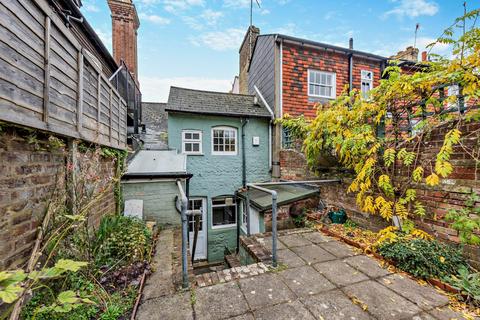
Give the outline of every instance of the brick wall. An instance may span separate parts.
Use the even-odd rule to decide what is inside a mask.
[[[112,42],[113,56],[118,65],[123,60],[136,80],[138,79],[137,58],[137,30],[139,27],[139,21],[135,7],[130,0],[109,0],[108,3],[111,11],[112,23]]]
[[[308,69],[312,69],[316,70],[336,73],[336,94],[338,97],[349,83],[349,59],[347,54],[320,49],[316,49],[289,44],[283,44],[282,63],[283,114],[287,113],[293,116],[297,116],[301,114],[311,118],[315,116],[315,105],[320,102],[325,102],[326,99],[313,98],[308,96]],[[366,70],[373,71],[374,77],[374,87],[378,85],[381,75],[381,66],[380,62],[358,57],[353,57],[353,87],[359,89],[361,80],[361,70]]]
[[[245,35],[239,51],[239,94],[249,94],[248,81],[248,69],[250,64],[251,56],[255,43],[260,31],[257,27],[251,25],[248,29]]]
[[[432,188],[422,184],[416,189],[418,198],[426,207],[427,215],[422,219],[417,219],[416,223],[418,227],[430,233],[440,240],[453,244],[459,244],[458,232],[452,229],[444,219],[448,209],[457,209],[462,208],[464,202],[472,192],[480,193],[480,166],[475,168],[475,161],[460,146],[456,146],[452,155],[453,173],[438,186]],[[356,205],[354,195],[345,193],[352,178],[344,174],[342,183],[324,185],[320,187],[321,197],[327,204],[345,208],[352,219],[359,224],[370,229],[378,230],[388,225],[385,221],[377,216],[372,216],[361,212]],[[300,152],[293,150],[282,150],[280,154],[282,179],[298,180],[311,178],[314,174],[307,169],[305,158]],[[428,143],[424,149],[419,152],[425,157],[429,157],[437,153],[443,142],[443,137],[450,127],[446,125],[435,130],[430,134]],[[480,135],[467,136],[469,132],[480,129],[480,122],[465,124],[458,129],[463,132],[463,144],[474,151],[480,148]],[[480,267],[480,247],[465,246],[464,252],[472,264]],[[325,171],[316,175],[322,178],[334,178],[339,177],[338,172]],[[426,171],[426,175],[431,174]]]
[[[0,270],[22,266],[30,256],[37,233],[47,209],[48,201],[57,189],[63,195],[61,201],[66,201],[65,191],[67,184],[67,147],[59,149],[51,148],[48,142],[48,136],[37,135],[34,139],[29,134],[22,130],[13,128],[2,128],[0,136]],[[90,221],[92,225],[97,224],[102,215],[115,212],[116,204],[113,188],[106,189],[105,197],[99,199],[91,209]],[[101,163],[97,172],[98,176],[110,176],[115,173],[115,165],[112,169],[110,160],[104,159]],[[95,192],[100,192],[101,185]]]

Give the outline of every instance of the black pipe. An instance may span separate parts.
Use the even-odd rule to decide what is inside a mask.
[[[242,119],[242,143],[242,184],[245,189],[247,183],[246,170],[246,161],[245,142],[245,126],[248,122],[250,120],[246,119]]]
[[[353,53],[351,53],[348,55],[349,59],[349,91],[352,91],[353,89]],[[353,50],[353,38],[350,38],[349,41],[349,49],[352,50]]]
[[[240,203],[240,199],[238,196],[238,191],[235,191],[236,202],[236,206],[237,218],[236,216],[237,225],[236,232],[237,230],[236,241],[236,252],[237,256],[239,252],[240,240],[240,229],[241,217],[241,213],[240,209],[241,209]]]

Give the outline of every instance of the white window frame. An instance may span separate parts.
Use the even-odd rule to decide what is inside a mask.
[[[315,97],[334,99],[336,98],[336,73],[332,72],[320,71],[321,70],[308,69],[307,80],[308,86],[307,90],[308,94],[308,96]],[[311,76],[309,76],[313,73],[317,73],[321,76],[322,75],[332,76],[332,83],[330,86],[328,85],[317,83],[312,83],[310,80]],[[310,86],[311,84],[319,86],[327,87],[331,87],[331,94],[330,96],[322,95],[317,95],[313,93],[310,92]]]
[[[182,130],[182,152],[183,154],[192,155],[201,155],[203,154],[202,147],[202,140],[203,142],[202,135],[202,131],[200,130]],[[185,148],[185,143],[193,143],[191,144],[198,143],[199,145],[199,151],[186,151]],[[199,139],[186,139],[185,136],[186,133],[195,134],[199,134]]]
[[[237,225],[237,216],[238,214],[237,209],[238,211],[236,200],[235,202],[235,198],[232,194],[232,196],[218,197],[213,197],[211,200],[211,228],[214,229],[222,229],[236,227]],[[231,205],[221,204],[215,204],[214,205],[213,200],[219,200],[219,198],[224,198],[224,199],[228,198],[232,198],[234,201],[233,205],[235,209],[234,210],[234,215],[235,223],[230,224],[216,225],[213,224],[213,217],[214,213],[213,212],[214,208],[230,206]]]
[[[246,203],[243,199],[240,203],[241,216],[242,220],[241,223],[241,227],[245,234],[247,234],[247,225],[248,221],[246,207]]]
[[[211,151],[212,155],[237,155],[238,153],[238,139],[237,128],[228,126],[215,126],[217,127],[212,127],[211,132]],[[235,151],[214,151],[214,131],[216,130],[221,130],[225,131],[227,130],[232,131],[234,132],[235,146]]]
[[[361,70],[361,85],[360,90],[364,98],[368,98],[368,92],[373,89],[374,85],[374,80],[373,82],[374,76],[374,75],[373,71],[367,70]],[[362,91],[363,87],[363,82],[367,82],[370,83],[370,89],[366,92],[364,92]],[[371,73],[371,79],[364,76],[364,73]]]

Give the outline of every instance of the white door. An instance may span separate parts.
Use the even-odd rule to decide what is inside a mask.
[[[206,203],[206,198],[190,198],[189,203],[189,210],[202,210],[202,215],[200,216],[199,223],[200,221],[198,235],[196,245],[195,256],[195,260],[203,259],[207,259],[207,229],[206,220],[207,222],[206,214],[207,210]],[[195,224],[195,219],[193,216],[189,216],[189,244],[190,252],[192,252],[193,248]]]

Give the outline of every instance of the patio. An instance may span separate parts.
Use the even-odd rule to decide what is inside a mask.
[[[417,320],[438,319],[463,319],[462,315],[453,311],[448,308],[449,298],[428,285],[423,286],[404,275],[390,272],[380,266],[376,260],[357,251],[345,244],[317,232],[305,229],[295,229],[286,234],[281,234],[278,253],[280,265],[276,270],[246,276],[242,274],[228,281],[208,286],[194,288],[189,291],[153,290],[157,294],[151,295],[152,290],[144,292],[144,297],[137,313],[137,319],[341,319],[413,319]],[[165,269],[165,260],[157,258],[166,254],[165,250],[158,248],[156,260],[162,261],[162,270],[158,270],[147,280],[146,287],[163,287],[162,281],[170,281],[164,275],[175,273]],[[268,247],[271,243],[271,237],[260,239]],[[155,277],[158,272],[164,277]],[[167,237],[173,237],[173,232]]]

